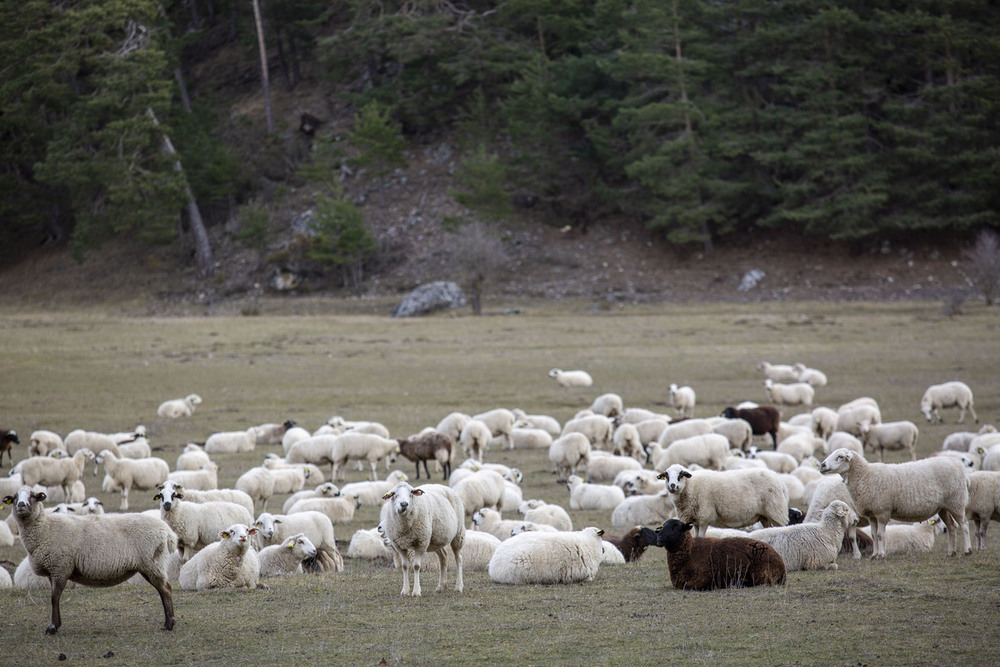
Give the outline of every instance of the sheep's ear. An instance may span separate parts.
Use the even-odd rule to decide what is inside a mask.
[[[163,497],[161,493],[157,493],[153,498],[154,500],[158,501],[162,500]]]
[[[220,531],[219,535],[221,539],[227,539],[231,536],[230,535],[229,531],[226,530]]]
[[[689,531],[694,528],[694,524],[692,523],[685,523],[687,524],[683,524],[682,529],[683,532]]]
[[[32,498],[40,502],[46,500],[47,496],[45,493],[40,491],[36,493],[32,493]]]
[[[383,501],[384,500],[388,500],[392,498],[395,494],[393,491],[390,491],[386,493],[382,496]]]
[[[261,521],[257,520],[256,522],[255,520],[254,526],[259,527],[261,527]]]
[[[280,524],[284,522],[280,519],[275,518],[273,523]]]
[[[666,471],[659,473],[656,478],[661,480],[666,479],[667,479],[667,475],[668,476]]]
[[[295,541],[294,540],[290,540],[286,546],[290,549],[293,549],[295,545]]]
[[[683,470],[679,472],[679,477],[683,478],[684,477],[691,478],[692,474],[688,471],[687,470]]]
[[[421,489],[415,489],[412,491],[412,495],[419,496],[423,495],[424,491]]]
[[[9,495],[8,495],[3,498],[3,501],[4,505],[12,505],[14,502],[14,497]]]
[[[250,527],[248,531],[248,535],[255,535],[258,531],[258,529],[254,527]]]
[[[162,483],[158,483],[155,488],[160,491],[162,491],[164,487],[164,484]]]
[[[604,534],[604,530],[602,529],[598,529],[597,531],[597,535],[599,536],[603,536]]]

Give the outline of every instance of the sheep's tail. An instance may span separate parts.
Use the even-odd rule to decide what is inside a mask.
[[[177,551],[178,547],[178,536],[172,529],[168,529],[167,546],[167,553],[173,553]]]

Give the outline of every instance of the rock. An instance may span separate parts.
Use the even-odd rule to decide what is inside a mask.
[[[748,291],[756,286],[765,276],[765,272],[758,269],[754,269],[747,272],[743,277],[738,288],[739,291]]]
[[[436,281],[418,287],[405,297],[391,312],[390,317],[409,317],[418,316],[449,308],[458,308],[466,306],[466,298],[460,287],[454,282]]]

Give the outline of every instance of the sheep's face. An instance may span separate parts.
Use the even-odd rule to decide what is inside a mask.
[[[420,489],[415,489],[405,482],[400,482],[390,491],[383,496],[383,500],[388,500],[392,502],[393,510],[400,515],[404,515],[409,511],[414,498],[423,495],[424,491]],[[360,506],[360,500],[356,498],[356,503]]]
[[[257,533],[257,529],[249,527],[243,524],[234,524],[219,533],[220,540],[232,542],[233,544],[237,545],[240,550],[246,550],[249,546],[248,538]]]
[[[39,514],[42,510],[42,503],[47,497],[44,492],[33,492],[31,488],[27,486],[22,486],[16,494],[4,497],[3,504],[9,506],[13,505],[13,512],[17,517],[26,518],[34,514]]]
[[[159,493],[154,496],[154,500],[159,500],[161,504],[161,509],[166,512],[170,512],[173,508],[183,496],[179,489],[170,485],[165,485],[160,493]]]
[[[273,538],[276,522],[280,522],[280,520],[275,520],[272,515],[266,513],[262,513],[255,522],[254,526],[265,540],[269,540]]]
[[[483,514],[481,509],[475,512],[472,517],[472,521],[474,525],[478,526],[482,524],[483,520]]]
[[[661,479],[666,481],[666,490],[673,494],[680,493],[684,488],[686,483],[686,479],[692,477],[692,473],[679,464],[673,464],[668,469],[657,475],[657,479]]]
[[[735,408],[731,407],[726,407],[721,416],[728,419],[733,419],[737,417]]]
[[[855,457],[855,453],[850,450],[843,448],[836,450],[825,459],[820,466],[820,472],[824,474],[832,474],[839,473],[843,474],[849,472],[852,463]]]
[[[824,513],[829,513],[838,519],[845,528],[857,523],[859,518],[852,508],[844,502],[840,500],[834,500],[824,511]]]
[[[303,560],[315,557],[317,553],[315,546],[306,536],[301,533],[285,541],[285,547],[292,550]]]
[[[339,488],[335,484],[331,483],[323,483],[319,489],[319,493],[324,496],[335,497],[340,495]]]
[[[677,519],[670,519],[659,528],[657,532],[657,539],[656,544],[669,550],[673,550],[677,548],[687,539],[685,534],[693,528],[693,524],[689,523],[685,523]]]
[[[16,431],[12,430],[8,430],[2,434],[2,441],[11,443],[16,444],[21,444]]]

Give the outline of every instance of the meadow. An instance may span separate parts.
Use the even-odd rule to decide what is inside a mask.
[[[817,391],[816,404],[835,406],[864,394],[878,399],[885,420],[911,419],[920,426],[919,456],[930,455],[953,431],[979,428],[955,423],[958,411],[946,410],[944,425],[924,423],[918,403],[927,385],[958,378],[972,386],[981,422],[1000,424],[1000,310],[972,304],[959,317],[944,317],[940,303],[783,303],[591,307],[590,303],[532,302],[488,305],[484,317],[450,313],[397,321],[384,316],[392,304],[299,305],[303,315],[264,305],[259,316],[135,318],[93,308],[37,312],[23,306],[0,313],[0,422],[18,429],[23,443],[34,429],[120,431],[144,424],[156,454],[172,465],[186,442],[202,442],[213,432],[290,419],[312,431],[332,416],[380,421],[401,438],[456,410],[472,413],[500,406],[567,419],[602,392],[617,392],[631,405],[664,411],[671,381],[697,390],[696,416],[711,416],[742,400],[766,401],[757,362],[802,362],[827,372],[829,385]],[[190,592],[175,589],[176,629],[165,633],[158,596],[150,586],[67,590],[62,599],[63,626],[55,637],[43,636],[49,613],[48,592],[0,591],[0,641],[8,664],[255,664],[608,664],[997,664],[1000,660],[1000,529],[993,526],[986,551],[949,559],[942,535],[931,553],[872,562],[841,556],[838,571],[791,573],[784,587],[693,593],[671,588],[663,550],[651,549],[639,562],[601,569],[594,581],[579,585],[513,587],[494,584],[484,572],[466,572],[464,593],[433,593],[434,574],[421,599],[399,598],[402,576],[387,563],[347,560],[344,572],[265,581],[269,590]],[[524,471],[523,495],[569,506],[566,487],[555,483],[546,451],[491,450],[486,457]],[[218,455],[220,486],[227,486],[279,445],[244,454]],[[160,420],[157,404],[193,392],[205,399],[192,418]],[[552,367],[588,369],[596,383],[587,390],[562,390],[546,374]],[[351,523],[335,527],[342,553],[354,531],[377,524],[378,508],[362,506]],[[597,525],[616,535],[607,512],[572,512],[575,526]],[[87,466],[86,487],[114,511],[120,499],[105,493]],[[0,560],[9,568],[25,555],[20,544],[0,549]],[[132,492],[132,510],[155,508],[151,493]],[[395,465],[413,477],[413,465],[403,459]],[[352,466],[349,481],[365,479]]]

